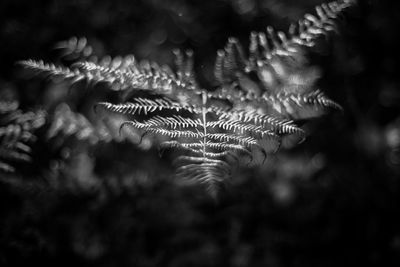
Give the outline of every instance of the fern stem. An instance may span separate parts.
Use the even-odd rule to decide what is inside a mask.
[[[204,135],[203,140],[203,158],[206,158],[206,150],[207,132],[207,124],[206,120],[207,106],[206,108],[207,100],[207,94],[204,90],[202,93],[202,110],[203,128]]]

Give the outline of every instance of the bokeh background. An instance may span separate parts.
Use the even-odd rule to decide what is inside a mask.
[[[344,112],[328,114],[303,126],[309,134],[306,141],[294,148],[270,156],[262,167],[238,169],[215,201],[200,187],[181,186],[172,176],[171,154],[160,158],[155,147],[135,145],[127,141],[99,143],[94,146],[72,137],[67,140],[41,139],[36,143],[33,165],[14,175],[0,174],[0,266],[166,266],[170,267],[205,266],[387,266],[400,266],[400,99],[399,52],[400,26],[399,5],[389,1],[359,1],[358,5],[341,18],[341,35],[332,36],[310,60],[323,72],[319,85],[326,93],[344,107]],[[105,97],[104,88],[69,88],[64,84],[54,84],[45,79],[31,77],[14,64],[19,60],[31,58],[60,62],[54,45],[73,36],[85,36],[100,55],[120,55],[133,54],[140,59],[149,59],[162,64],[173,64],[173,48],[194,49],[195,67],[199,82],[209,88],[215,86],[212,69],[217,49],[222,49],[229,36],[237,37],[246,46],[251,30],[262,31],[269,24],[281,30],[323,1],[316,0],[211,0],[207,1],[183,0],[76,0],[72,1],[52,0],[1,0],[0,5],[0,90],[18,99],[22,110],[46,109],[51,112],[58,103],[67,102],[75,110],[90,116],[91,104]]]

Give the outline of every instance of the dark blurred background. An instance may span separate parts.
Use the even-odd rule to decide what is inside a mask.
[[[357,5],[346,13],[341,22],[341,33],[331,37],[312,60],[322,70],[321,89],[345,108],[343,113],[329,114],[303,126],[309,134],[306,141],[292,149],[270,156],[264,166],[237,170],[215,202],[202,188],[182,186],[170,176],[173,172],[168,155],[159,159],[156,148],[141,149],[127,142],[95,145],[80,145],[79,140],[69,140],[69,146],[56,154],[45,141],[36,145],[35,171],[0,179],[0,266],[154,266],[184,267],[199,266],[400,266],[400,112],[399,68],[400,26],[399,5],[389,1],[359,1]],[[183,0],[96,0],[36,0],[1,0],[0,5],[0,88],[18,97],[22,110],[48,109],[64,96],[79,110],[90,109],[91,102],[74,102],[74,90],[54,85],[41,78],[27,78],[14,62],[30,58],[58,62],[54,45],[73,36],[85,36],[100,55],[119,55],[134,54],[138,58],[173,65],[173,48],[194,49],[195,67],[200,83],[209,88],[215,86],[212,69],[217,49],[222,49],[229,36],[237,37],[246,46],[251,30],[262,31],[268,24],[283,30],[323,1],[316,0],[211,0],[207,1]],[[84,95],[83,99],[100,98],[94,89],[78,93]]]

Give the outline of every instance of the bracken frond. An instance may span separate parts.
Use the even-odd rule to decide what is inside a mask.
[[[219,108],[207,105],[207,93],[202,94],[203,99],[202,106],[184,105],[164,98],[155,100],[143,98],[136,98],[133,103],[117,105],[106,103],[99,104],[103,109],[113,112],[130,115],[142,113],[148,116],[152,113],[157,111],[168,110],[176,113],[169,116],[156,115],[142,121],[135,119],[128,120],[121,124],[121,129],[127,126],[148,133],[168,136],[171,140],[161,143],[160,149],[180,148],[191,155],[182,157],[187,161],[192,162],[178,168],[178,173],[188,175],[187,178],[197,179],[201,174],[198,170],[191,175],[185,171],[188,165],[197,166],[202,170],[208,172],[203,174],[202,181],[206,183],[208,178],[209,184],[215,184],[225,179],[220,176],[216,177],[211,176],[229,172],[218,170],[223,162],[224,170],[230,165],[225,161],[226,157],[245,154],[252,158],[252,149],[256,148],[263,151],[263,147],[258,140],[269,138],[279,140],[280,136],[276,132],[266,128],[263,124],[284,126],[284,122],[280,123],[270,118],[258,118],[259,125],[252,122],[257,119],[255,115],[246,116],[240,112],[236,114],[229,114],[225,108]],[[180,115],[186,112],[186,116]]]

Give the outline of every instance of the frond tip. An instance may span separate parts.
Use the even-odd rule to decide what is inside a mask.
[[[219,188],[223,182],[228,179],[231,175],[230,166],[225,162],[221,160],[212,160],[214,161],[207,160],[202,161],[204,162],[196,163],[192,163],[183,165],[177,168],[176,173],[176,177],[186,180],[187,183],[201,183],[205,185],[208,192],[214,197],[217,195]]]

